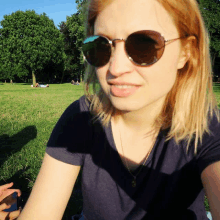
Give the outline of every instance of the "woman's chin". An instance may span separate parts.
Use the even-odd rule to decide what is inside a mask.
[[[140,103],[130,101],[122,99],[118,99],[112,98],[110,100],[115,109],[116,109],[122,113],[127,113],[132,111],[136,111],[142,108],[144,106],[140,106]]]

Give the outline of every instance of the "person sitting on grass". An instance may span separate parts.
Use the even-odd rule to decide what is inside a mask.
[[[10,189],[13,185],[13,183],[10,183],[0,186],[0,220],[12,220],[17,219],[17,218],[20,214],[20,209],[15,211],[9,212],[3,211],[10,208],[14,201],[12,200],[8,202],[4,202],[6,198],[7,197],[11,195],[15,192],[16,192],[19,198],[21,195],[21,191],[18,189]]]

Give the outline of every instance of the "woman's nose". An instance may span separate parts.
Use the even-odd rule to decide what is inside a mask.
[[[112,47],[112,53],[109,64],[109,70],[112,75],[117,76],[121,75],[122,74],[131,72],[133,69],[133,65],[126,53],[125,46],[125,42],[123,41],[119,41],[114,43],[114,47]]]

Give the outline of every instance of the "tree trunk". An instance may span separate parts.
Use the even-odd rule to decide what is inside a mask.
[[[63,79],[65,74],[64,71],[63,71],[60,83],[61,85],[63,83]]]
[[[85,71],[83,63],[81,66],[80,75],[80,82],[83,82],[83,72]]]
[[[212,61],[213,69],[215,65],[215,61],[217,53],[215,52],[213,56],[212,57]]]
[[[83,82],[83,75],[81,70],[80,73],[80,82]]]
[[[32,75],[33,87],[35,87],[36,83],[36,77],[34,71],[32,71]]]

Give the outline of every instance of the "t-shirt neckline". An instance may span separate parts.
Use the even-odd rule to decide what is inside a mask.
[[[131,176],[131,175],[129,171],[122,161],[122,160],[117,149],[113,135],[112,126],[111,119],[107,128],[111,132],[106,132],[110,134],[109,137],[109,143],[113,149],[114,150],[115,150],[117,155],[117,159],[119,162],[119,163],[123,169],[127,174]],[[146,167],[147,167],[152,160],[154,153],[159,142],[159,137],[161,134],[162,133],[161,130],[160,130],[157,136],[153,147],[146,161],[143,165]],[[141,165],[140,165],[133,171],[130,172],[133,173],[131,174],[136,175],[137,171],[138,173]],[[138,175],[138,176],[141,175],[141,174],[144,169],[142,167],[142,169]]]

